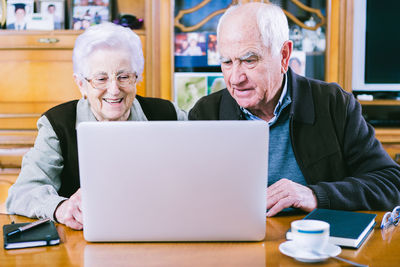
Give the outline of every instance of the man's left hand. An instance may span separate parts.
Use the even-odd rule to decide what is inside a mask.
[[[269,210],[266,215],[269,217],[276,215],[279,212],[286,208],[292,207],[301,209],[307,212],[309,212],[316,208],[317,208],[317,201],[316,197],[311,189],[307,187],[287,179],[283,178],[267,188],[267,210]]]

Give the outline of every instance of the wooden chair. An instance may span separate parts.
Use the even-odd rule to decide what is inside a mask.
[[[8,195],[8,191],[12,184],[15,183],[19,173],[19,169],[2,169],[0,173],[0,214],[3,213],[7,213],[5,205],[6,200]]]
[[[4,130],[0,130],[0,213],[6,213],[5,201],[6,201],[8,194],[8,190],[15,182],[19,174],[23,155],[32,147],[37,134],[36,130]]]

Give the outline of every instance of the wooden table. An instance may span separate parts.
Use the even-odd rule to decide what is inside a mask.
[[[278,248],[281,243],[285,241],[285,233],[290,226],[291,221],[304,217],[304,215],[267,218],[267,234],[264,242],[211,242],[189,243],[91,243],[84,240],[82,231],[74,231],[62,225],[57,225],[62,244],[55,246],[8,250],[1,249],[0,256],[0,266],[132,266],[307,266],[348,266],[350,265],[332,259],[316,264],[301,263],[280,253]],[[343,249],[340,255],[345,258],[371,266],[400,266],[400,227],[393,227],[387,232],[383,232],[378,228],[384,212],[374,212],[378,215],[376,219],[377,223],[372,233],[363,245],[358,249]],[[16,223],[33,221],[30,219],[20,216],[0,214],[0,225],[15,221]],[[3,239],[0,245],[3,249]]]

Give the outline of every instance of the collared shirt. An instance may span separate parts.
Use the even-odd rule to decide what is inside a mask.
[[[290,121],[290,106],[292,102],[290,95],[290,89],[287,84],[287,78],[285,73],[284,78],[284,84],[282,92],[278,102],[274,110],[274,116],[268,123],[270,128],[269,135],[269,151],[268,174],[268,186],[283,178],[286,178],[302,185],[306,185],[305,179],[297,163],[293,150],[291,142],[289,125]],[[262,120],[249,111],[243,108],[241,108],[246,119],[249,120]]]
[[[33,148],[28,151],[23,157],[21,171],[16,183],[10,188],[6,205],[8,213],[23,215],[28,217],[47,218],[53,219],[54,212],[58,204],[65,198],[58,195],[57,191],[60,189],[61,183],[60,175],[63,168],[63,156],[58,138],[46,116],[42,116],[37,122],[38,130],[38,134]],[[76,125],[85,121],[97,121],[90,108],[89,102],[84,99],[80,99],[77,104]],[[135,98],[132,106],[130,110],[130,115],[127,121],[148,121],[140,105],[139,101]],[[175,105],[178,120],[187,120],[187,114]]]
[[[291,103],[291,99],[287,89],[287,82],[286,73],[284,76],[284,84],[282,92],[277,104],[275,108],[273,113],[274,117],[269,120],[268,123],[270,127],[276,122],[282,110]],[[240,107],[247,121],[248,120],[262,120],[262,119],[254,115],[248,110],[242,107]]]

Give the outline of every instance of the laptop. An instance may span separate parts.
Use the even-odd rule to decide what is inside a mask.
[[[266,227],[266,198],[268,151],[268,124],[260,121],[154,121],[152,122],[88,122],[80,123],[77,128],[78,148],[82,202],[84,237],[87,241],[96,242],[209,241],[258,241],[264,239]]]

